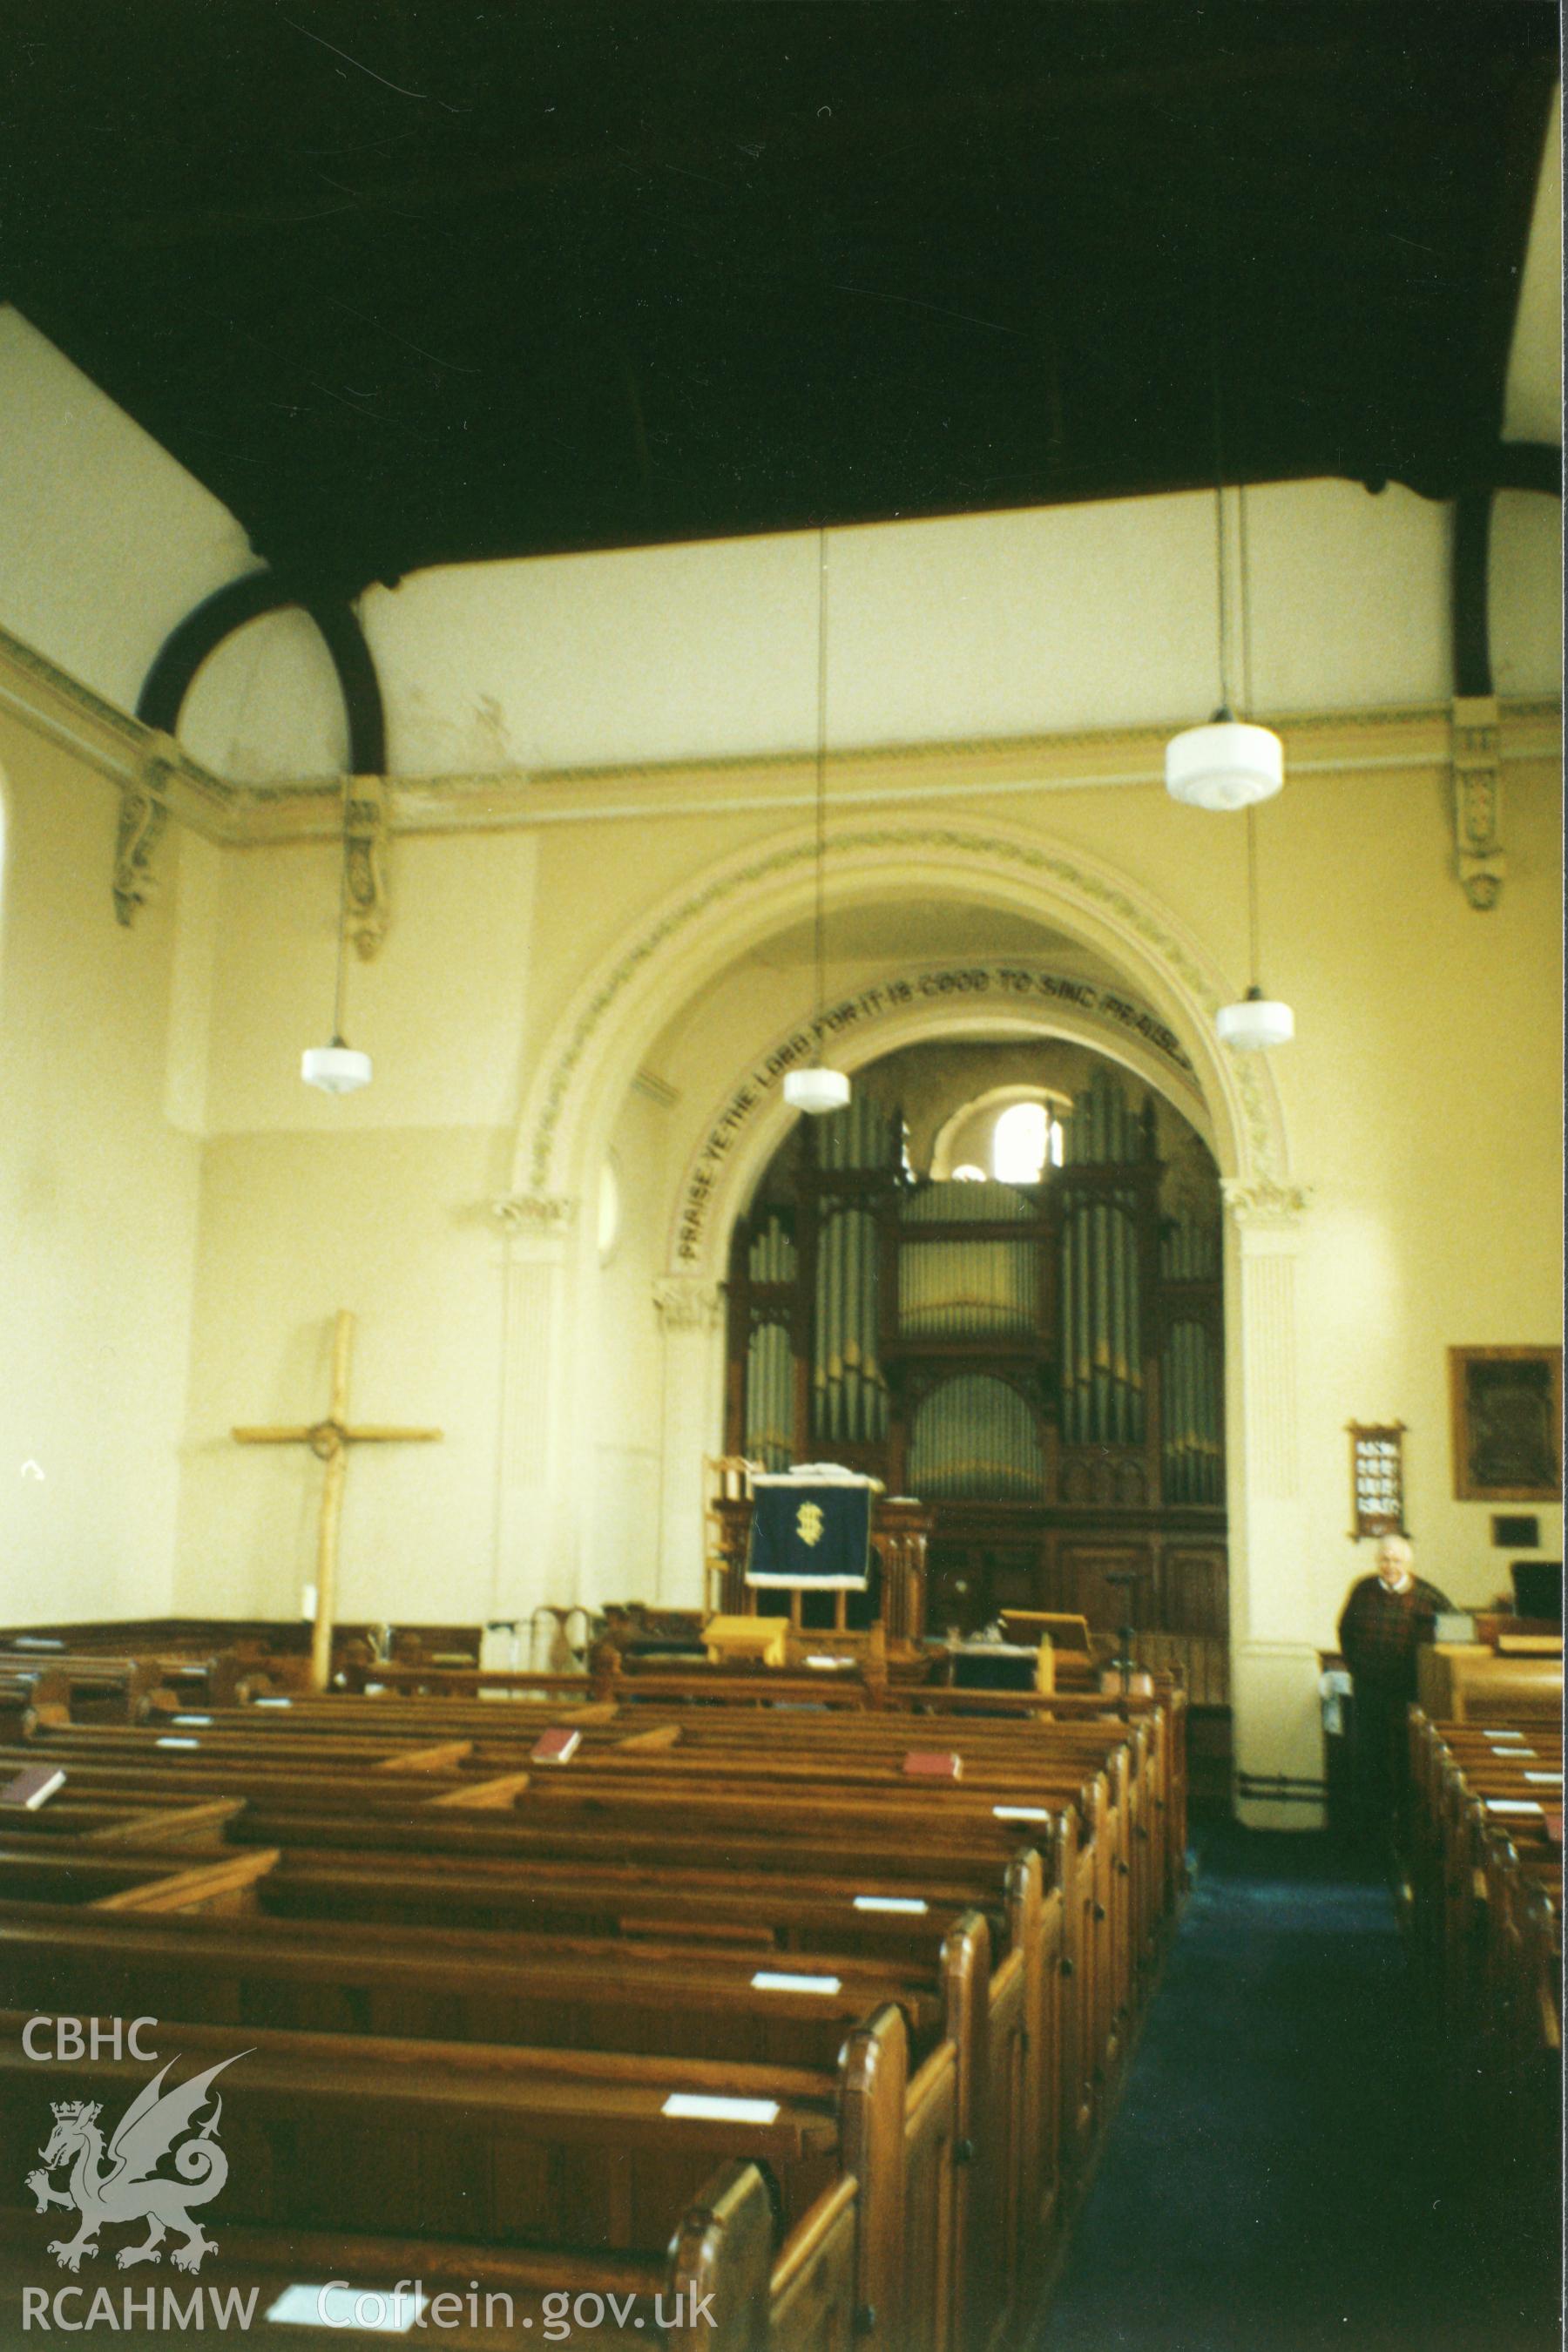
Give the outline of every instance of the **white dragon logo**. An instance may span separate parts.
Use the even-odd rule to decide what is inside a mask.
[[[214,2093],[212,2114],[197,2126],[195,2116],[207,2100],[215,2077],[236,2061],[230,2057],[160,2095],[171,2061],[142,2089],[121,2120],[108,2147],[106,2169],[99,2103],[54,2103],[55,2127],[40,2153],[44,2163],[26,2179],[41,2213],[53,2205],[78,2211],[81,2220],[75,2238],[52,2240],[49,2248],[61,2266],[76,2272],[84,2255],[97,2255],[96,2235],[104,2224],[148,2221],[146,2240],[119,2251],[119,2268],[161,2260],[161,2243],[170,2228],[184,2233],[184,2242],[171,2249],[174,2265],[193,2274],[217,2247],[187,2210],[217,2197],[228,2176],[228,2159],[216,2137],[223,2103]],[[172,2156],[180,2181],[156,2176],[156,2168],[184,2133],[191,2134]],[[72,2168],[67,2190],[52,2187],[49,2173],[68,2164]]]

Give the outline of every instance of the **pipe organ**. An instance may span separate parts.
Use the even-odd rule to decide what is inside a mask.
[[[844,1112],[798,1124],[769,1169],[731,1254],[728,1449],[775,1470],[798,1461],[834,1458],[931,1506],[930,1622],[973,1627],[1009,1606],[1079,1611],[1107,1634],[1122,1621],[1131,1574],[1134,1622],[1190,1665],[1194,1696],[1224,1699],[1226,1626],[1221,1223],[1217,1174],[1194,1139],[1170,1209],[1152,1102],[1134,1100],[1123,1074],[1099,1062],[1063,1120],[1062,1159],[1035,1184],[918,1180],[908,1168],[902,1119],[863,1084]]]

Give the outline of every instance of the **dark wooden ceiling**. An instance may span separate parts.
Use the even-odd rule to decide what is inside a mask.
[[[1226,474],[1253,479],[1335,474],[1450,495],[1494,445],[1527,226],[1557,59],[1557,12],[1547,5],[989,5],[502,6],[490,0],[52,1],[13,22],[0,159],[0,289],[240,517],[259,552],[291,573],[342,590],[429,563],[1166,490],[1215,479],[1216,401]]]

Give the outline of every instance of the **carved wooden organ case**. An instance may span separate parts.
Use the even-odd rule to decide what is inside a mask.
[[[773,1468],[827,1459],[879,1475],[891,1496],[917,1496],[933,1513],[927,1619],[932,1630],[982,1625],[1006,1605],[1080,1611],[1103,1633],[1132,1621],[1146,1662],[1184,1665],[1195,1704],[1225,1704],[1227,1696],[1220,1195],[1206,1153],[1164,1208],[1153,1104],[1132,1105],[1121,1077],[1101,1064],[1063,1122],[1063,1161],[1035,1185],[912,1180],[905,1164],[902,1118],[862,1089],[843,1113],[799,1123],[773,1162],[734,1238],[729,1278],[728,1450]]]

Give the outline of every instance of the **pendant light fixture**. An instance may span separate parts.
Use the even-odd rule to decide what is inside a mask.
[[[1209,292],[1215,470],[1219,706],[1209,722],[1179,732],[1166,746],[1165,787],[1174,800],[1222,813],[1250,806],[1279,793],[1283,783],[1283,746],[1273,731],[1237,717],[1230,704],[1224,446],[1219,307],[1218,196],[1212,198]],[[1244,681],[1250,708],[1250,652],[1245,486],[1238,485],[1238,529],[1240,561],[1239,618]]]
[[[1227,645],[1227,608],[1224,489],[1221,482],[1215,490],[1219,680],[1221,703],[1209,722],[1183,730],[1168,742],[1165,758],[1166,791],[1178,801],[1213,811],[1226,812],[1253,805],[1279,793],[1283,781],[1283,746],[1274,731],[1237,718],[1231,707]],[[1242,576],[1241,630],[1245,649],[1249,636],[1245,559]],[[1240,491],[1242,543],[1245,549],[1245,490]]]
[[[370,1055],[347,1045],[342,1035],[347,933],[347,906],[350,847],[349,821],[352,778],[344,777],[343,827],[338,913],[336,971],[331,1037],[328,1045],[307,1048],[301,1056],[301,1077],[303,1082],[334,1097],[352,1092],[370,1084],[373,1073]]]
[[[784,1073],[784,1097],[793,1108],[816,1117],[847,1107],[852,1093],[847,1074],[823,1065],[821,1058],[826,994],[825,917],[827,656],[827,545],[826,527],[818,533],[818,588],[814,950],[815,979],[811,1061],[807,1067]]]
[[[1246,841],[1248,905],[1249,965],[1252,980],[1244,1000],[1221,1006],[1215,1015],[1215,1029],[1222,1042],[1239,1051],[1260,1051],[1289,1042],[1295,1034],[1294,1014],[1289,1004],[1266,996],[1257,978],[1258,968],[1258,905],[1255,832],[1256,809],[1248,805],[1246,814]]]

